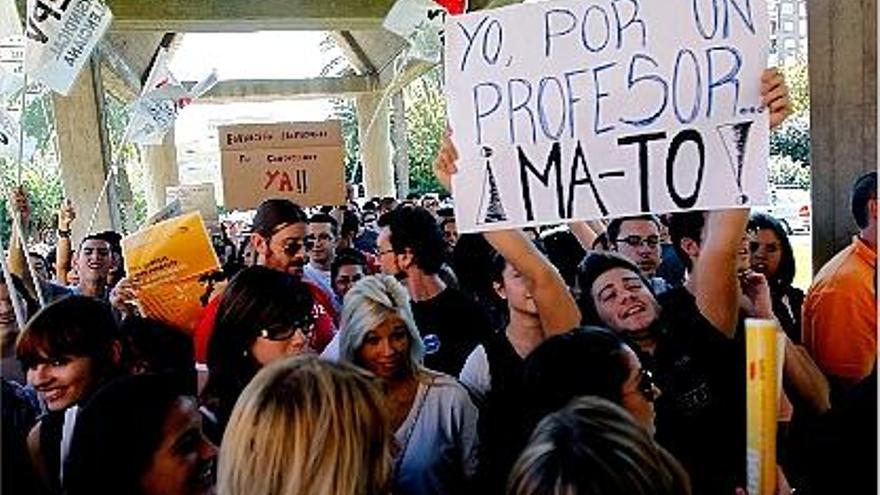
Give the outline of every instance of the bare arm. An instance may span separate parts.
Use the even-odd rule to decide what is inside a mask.
[[[736,258],[740,240],[744,233],[749,213],[748,209],[713,210],[707,214],[706,234],[691,276],[690,284],[698,307],[703,316],[708,320],[727,337],[733,337],[737,326],[739,307],[740,287],[736,272]]]
[[[544,333],[548,336],[566,332],[580,325],[581,314],[565,282],[555,267],[526,237],[521,231],[515,230],[484,232],[484,237],[510,264],[526,277],[529,290],[536,304]]]
[[[592,249],[593,243],[598,236],[600,232],[595,231],[588,222],[577,221],[568,224],[569,229],[578,241],[583,249],[588,250]]]
[[[786,336],[785,346],[784,375],[800,396],[807,400],[815,412],[821,414],[831,408],[830,393],[830,385],[827,379],[803,347],[795,344]]]
[[[545,335],[551,335],[568,331],[580,324],[581,317],[580,312],[563,279],[554,266],[535,247],[521,231],[507,230],[485,233],[484,237],[500,254],[528,280],[530,291],[537,307]],[[457,152],[448,135],[443,137],[443,142],[433,168],[439,181],[449,190],[452,176],[456,171]]]
[[[29,218],[29,207],[25,193],[21,188],[17,188],[11,194],[9,199],[10,213],[13,217],[13,229],[12,227],[7,261],[10,272],[20,278],[28,291],[32,294],[36,294],[32,279],[29,275],[28,270],[27,259],[23,250],[18,230],[15,226],[14,216],[17,215],[21,223],[22,230],[24,230],[26,235]]]
[[[64,200],[58,212],[58,223],[57,228],[59,232],[68,232],[66,236],[59,235],[56,250],[56,282],[61,285],[67,285],[67,276],[71,265],[72,255],[72,244],[70,236],[71,225],[76,215],[73,207],[69,200]]]

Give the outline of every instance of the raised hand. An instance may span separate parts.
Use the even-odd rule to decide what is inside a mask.
[[[789,90],[785,80],[784,76],[776,67],[765,69],[761,78],[761,86],[762,104],[768,108],[770,112],[770,128],[773,129],[779,126],[792,112],[792,106],[789,96]]]
[[[452,192],[451,183],[452,175],[457,172],[457,167],[458,153],[451,139],[451,130],[447,128],[443,136],[440,149],[434,163],[434,172],[436,177],[441,184],[448,192]]]

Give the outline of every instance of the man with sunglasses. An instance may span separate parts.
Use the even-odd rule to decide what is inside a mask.
[[[659,294],[666,291],[670,287],[664,279],[656,276],[656,272],[661,260],[660,231],[660,222],[654,215],[640,215],[613,219],[609,224],[606,230],[612,250],[617,252],[634,263],[639,269],[642,276],[649,281],[655,294]]]
[[[297,204],[285,199],[268,199],[261,203],[253,220],[251,242],[257,255],[257,264],[288,273],[299,279],[305,279],[306,250],[309,243],[308,218],[303,210]],[[315,301],[313,312],[315,319],[315,327],[311,339],[311,346],[319,352],[331,341],[336,332],[334,305],[325,292],[313,283],[305,280]]]

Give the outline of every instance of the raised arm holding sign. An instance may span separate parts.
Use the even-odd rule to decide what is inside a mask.
[[[446,27],[447,99],[451,125],[455,128],[461,170],[454,182],[459,230],[471,232],[643,213],[744,206],[763,203],[767,192],[768,110],[760,95],[760,76],[767,58],[769,34],[765,3],[728,0],[709,2],[646,2],[631,0],[615,2],[564,1],[515,6],[448,18]]]

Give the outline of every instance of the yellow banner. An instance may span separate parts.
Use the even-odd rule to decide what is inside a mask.
[[[162,321],[189,332],[193,331],[211,292],[208,276],[221,269],[200,214],[195,212],[170,219],[144,229],[123,239],[122,244],[128,277],[137,288],[139,305],[143,315]]]
[[[747,487],[749,495],[773,495],[776,487],[776,438],[780,387],[779,366],[781,362],[778,351],[779,345],[777,326],[775,320],[753,319],[746,319],[747,383]]]

